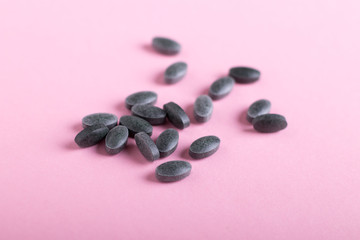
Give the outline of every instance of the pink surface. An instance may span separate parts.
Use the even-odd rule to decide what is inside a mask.
[[[360,85],[358,69],[360,60],[359,2],[334,0],[305,1],[276,0],[272,1],[98,1],[12,1],[2,0],[0,4],[0,73],[1,145],[0,176],[0,239],[253,239],[301,239],[351,240],[360,239],[360,133],[359,122]],[[127,94],[142,90],[153,90],[159,94],[158,107],[171,100],[177,102],[189,112],[197,96],[206,92],[211,83],[219,77],[227,74],[229,68],[237,65],[254,66],[262,71],[261,81],[250,85],[236,85],[229,97],[214,103],[213,118],[207,124],[194,124],[180,132],[180,143],[176,152],[169,158],[150,163],[142,157],[131,139],[127,150],[115,156],[107,156],[102,145],[80,150],[73,141],[84,115],[96,112],[110,112],[118,115],[129,114],[123,105]],[[289,124],[286,130],[273,134],[261,134],[253,131],[251,126],[245,122],[244,113],[249,105],[258,98],[269,98],[273,105],[272,112],[285,115]],[[176,159],[189,160],[193,167],[192,174],[183,181],[170,184],[159,184],[154,177],[154,170],[160,163]],[[210,134],[218,135],[222,140],[220,149],[215,155],[199,161],[191,160],[185,154],[192,141],[199,137]],[[150,47],[151,38],[156,35],[173,37],[184,46],[181,54],[171,57],[156,54]],[[183,81],[171,86],[163,84],[161,77],[167,65],[179,60],[189,63],[188,75]],[[154,129],[154,139],[166,128],[169,124]]]

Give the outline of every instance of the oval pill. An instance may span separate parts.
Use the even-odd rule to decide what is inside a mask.
[[[123,150],[125,147],[127,143],[128,137],[128,131],[127,127],[119,125],[111,129],[107,135],[106,134],[105,143],[105,148],[108,154],[116,154]]]
[[[265,114],[259,116],[255,118],[252,122],[254,129],[260,132],[265,133],[271,133],[279,131],[285,129],[288,125],[286,120],[284,116],[277,114]]]
[[[144,132],[140,132],[140,133],[135,134],[135,141],[138,148],[144,157],[149,161],[153,161],[159,159],[160,155],[160,154],[156,145],[149,135]]]
[[[251,124],[253,120],[253,119],[261,115],[269,113],[271,108],[271,103],[270,101],[265,99],[260,99],[262,100],[258,100],[251,104],[247,112],[247,119]]]
[[[166,119],[166,114],[164,110],[160,108],[150,105],[134,105],[131,109],[133,115],[141,118],[147,121],[151,124],[154,125],[159,125],[164,123]]]
[[[180,52],[181,48],[181,45],[177,42],[171,39],[162,37],[155,37],[154,39],[153,37],[152,44],[153,48],[158,52],[167,55],[174,55]]]
[[[127,97],[125,101],[126,105],[127,108],[130,109],[135,105],[137,104],[142,105],[148,104],[151,105],[155,104],[157,100],[157,95],[155,92],[149,91],[142,91],[131,94]]]
[[[197,122],[206,122],[209,120],[210,120],[213,110],[213,105],[212,101],[210,97],[206,95],[200,95],[196,100],[194,106],[194,117]]]
[[[151,124],[145,120],[141,118],[135,116],[125,115],[120,118],[120,124],[128,128],[129,132],[129,137],[134,137],[135,134],[140,132],[144,132],[150,136],[152,135],[153,128]]]
[[[215,153],[218,149],[220,145],[220,140],[218,137],[214,136],[204,136],[194,141],[191,145],[189,150],[189,154],[192,158],[197,159],[201,159],[209,156]]]
[[[230,77],[224,77],[214,81],[209,90],[209,95],[213,100],[217,100],[223,98],[229,94],[232,90],[235,83],[234,79]]]
[[[167,117],[172,124],[177,128],[179,129],[183,129],[189,126],[190,124],[190,120],[188,116],[185,112],[180,106],[173,102],[166,103],[163,107],[167,115]]]
[[[77,145],[82,148],[89,147],[95,145],[102,140],[106,136],[109,131],[109,130],[106,126],[102,124],[98,125],[89,126],[78,133],[74,139]]]
[[[233,78],[238,83],[251,83],[257,81],[260,77],[260,72],[257,70],[253,68],[245,67],[235,67],[230,69],[229,76]]]
[[[183,79],[187,72],[187,64],[184,62],[176,62],[168,67],[165,72],[164,77],[166,83],[171,84],[175,83]]]
[[[177,160],[178,161],[170,161],[162,164],[157,167],[155,172],[156,176],[157,179],[162,182],[173,182],[181,180],[185,178],[190,175],[192,167],[190,163],[189,162]]]
[[[178,131],[170,128],[162,132],[158,137],[156,141],[156,145],[160,153],[160,158],[163,158],[168,156],[172,154],[176,149],[178,145],[179,137]]]
[[[104,125],[110,129],[114,127],[118,124],[118,118],[116,115],[108,113],[93,113],[95,114],[90,114],[82,118],[82,124],[83,128],[99,124],[103,124]]]

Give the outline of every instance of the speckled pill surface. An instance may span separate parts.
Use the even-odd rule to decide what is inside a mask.
[[[222,78],[221,78],[212,83],[209,90],[209,96],[214,100],[222,99],[223,98],[229,94],[232,90],[235,83],[234,79],[231,77],[224,77]]]
[[[80,132],[79,132],[75,138],[75,141],[78,146],[82,148],[89,147],[95,145],[103,139],[104,139],[107,134],[109,130],[106,126],[102,124],[100,124],[96,125],[90,126],[84,129]]]
[[[181,180],[185,178],[190,175],[192,167],[190,163],[185,161],[175,160],[177,161],[170,161],[162,164],[157,167],[155,173],[157,179],[162,182],[173,182]]]
[[[150,105],[134,105],[131,109],[133,115],[141,118],[147,121],[151,124],[153,125],[157,125],[164,124],[164,123],[166,119],[166,113],[163,109]]]
[[[143,132],[142,132],[135,134],[135,141],[138,148],[142,154],[147,160],[152,162],[153,161],[159,159],[160,155],[160,154],[156,145],[149,135]]]
[[[107,135],[106,134],[105,143],[105,148],[108,154],[116,154],[123,150],[125,147],[127,143],[128,137],[128,131],[127,127],[120,125],[111,129]]]
[[[196,100],[194,104],[194,117],[197,122],[201,122],[201,123],[209,121],[211,117],[213,110],[213,105],[212,101],[210,97],[206,95],[200,95]]]
[[[174,55],[180,52],[181,48],[181,45],[177,42],[171,39],[162,37],[155,37],[154,39],[153,37],[152,44],[153,48],[158,52],[167,55]]]
[[[230,69],[229,76],[233,78],[238,83],[251,83],[257,81],[260,77],[260,72],[257,70],[253,68],[245,67],[235,67]]]
[[[160,158],[163,158],[168,156],[172,154],[176,149],[178,145],[179,138],[179,134],[177,130],[173,129],[169,128],[171,129],[167,129],[161,133],[158,137],[156,141],[156,145],[160,153]]]
[[[194,141],[191,145],[189,150],[189,154],[192,158],[197,159],[201,159],[210,156],[215,153],[218,149],[220,145],[220,140],[218,137],[214,136],[204,136]]]
[[[187,64],[184,62],[176,62],[168,67],[165,72],[164,76],[165,82],[169,84],[173,84],[183,79],[187,72]]]
[[[131,94],[127,97],[125,101],[126,102],[126,106],[129,110],[130,109],[135,105],[140,104],[138,105],[143,105],[147,104],[152,105],[156,103],[157,99],[157,95],[155,92],[149,91],[142,91]]]
[[[252,123],[253,119],[261,115],[269,113],[271,108],[271,103],[270,101],[265,99],[260,99],[262,100],[258,100],[251,104],[247,112],[247,118],[248,122]]]
[[[114,127],[118,124],[118,118],[116,115],[108,113],[93,113],[95,114],[90,114],[84,117],[83,116],[82,123],[83,128],[84,128],[95,125],[102,124],[109,128],[110,129]]]
[[[188,116],[185,112],[180,106],[173,102],[166,103],[163,107],[167,115],[168,120],[177,128],[179,129],[183,129],[189,126],[190,124],[190,120]]]
[[[286,128],[288,124],[284,116],[277,114],[266,114],[258,116],[252,122],[254,129],[260,132],[265,133],[272,133],[277,132]]]
[[[145,120],[141,118],[135,116],[125,115],[120,118],[120,124],[128,128],[129,132],[129,137],[134,137],[135,134],[140,132],[144,132],[150,136],[152,135],[153,128],[151,124]]]

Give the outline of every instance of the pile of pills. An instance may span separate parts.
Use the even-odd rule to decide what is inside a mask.
[[[127,109],[131,110],[132,115],[125,115],[119,118],[115,115],[108,113],[96,113],[85,116],[82,120],[83,130],[76,135],[75,141],[78,146],[83,148],[95,145],[105,138],[105,148],[108,154],[116,154],[125,149],[129,138],[134,138],[137,146],[142,155],[150,162],[170,156],[177,148],[179,140],[179,132],[175,129],[171,128],[162,132],[154,142],[151,137],[153,130],[153,126],[164,124],[167,120],[176,128],[181,130],[190,126],[190,118],[178,104],[171,102],[164,104],[162,108],[154,106],[158,97],[156,93],[151,91],[142,91],[129,95],[125,100]],[[256,82],[260,77],[260,71],[247,67],[235,67],[230,69],[229,76],[221,78],[211,84],[208,95],[201,95],[195,100],[193,114],[196,121],[202,123],[210,121],[213,111],[213,100],[222,99],[230,93],[236,83],[244,84]],[[282,115],[270,113],[271,104],[269,100],[262,99],[252,103],[247,112],[247,119],[253,126],[256,131],[263,133],[271,133],[286,129],[287,121]],[[157,167],[155,171],[156,178],[162,182],[172,182],[180,180],[190,175],[192,167],[189,162],[177,160],[165,162]],[[201,137],[194,141],[189,148],[189,156],[195,159],[201,159],[213,155],[220,147],[220,137],[210,135]],[[181,45],[175,41],[167,38],[155,37],[152,42],[153,50],[166,55],[175,55],[181,51]],[[186,75],[188,65],[184,62],[178,62],[171,65],[165,70],[164,81],[168,84],[174,84],[182,80]]]

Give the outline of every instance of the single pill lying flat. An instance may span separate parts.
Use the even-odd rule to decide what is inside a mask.
[[[133,115],[141,118],[147,121],[151,124],[153,125],[157,125],[164,124],[164,123],[166,119],[166,113],[163,109],[150,105],[134,105],[131,109]]]
[[[235,67],[230,69],[229,76],[233,78],[238,83],[251,83],[257,81],[260,77],[260,72],[257,70],[253,68],[245,67]]]
[[[155,37],[154,39],[153,37],[152,44],[153,48],[158,52],[167,55],[174,55],[180,52],[181,49],[181,45],[175,41],[168,38],[160,37]]]
[[[223,98],[229,94],[232,90],[235,83],[234,79],[230,77],[224,77],[214,81],[209,90],[209,95],[213,100],[217,100]]]
[[[258,116],[252,122],[254,129],[260,132],[265,133],[271,133],[279,131],[284,129],[287,127],[287,123],[286,119],[282,115],[276,114],[266,114]]]
[[[118,122],[118,119],[116,115],[108,113],[93,113],[95,114],[90,114],[84,117],[83,116],[82,123],[83,128],[84,128],[95,125],[102,124],[109,128],[110,129],[116,126]]]
[[[188,116],[185,112],[180,106],[173,102],[169,102],[163,106],[163,108],[165,111],[169,120],[175,127],[179,129],[183,129],[189,126],[190,124],[190,120]]]
[[[206,122],[209,120],[210,120],[213,110],[213,105],[212,101],[210,97],[206,95],[200,95],[196,100],[194,104],[194,117],[197,122],[202,122],[200,123]]]
[[[248,122],[252,123],[253,119],[261,115],[269,113],[271,108],[271,103],[270,101],[265,99],[260,99],[262,100],[258,100],[251,104],[247,112],[247,118]]]
[[[135,141],[138,148],[142,154],[147,160],[152,162],[153,161],[159,159],[160,155],[160,154],[156,145],[149,135],[144,132],[140,132],[140,133],[135,134]]]
[[[125,147],[127,143],[128,137],[128,131],[127,127],[119,125],[111,129],[107,135],[106,134],[105,143],[105,148],[108,154],[116,154],[123,150]]]
[[[129,132],[129,137],[134,137],[135,134],[140,132],[144,132],[150,136],[152,135],[153,128],[151,124],[145,120],[141,118],[134,116],[125,115],[120,118],[120,124],[128,128]]]
[[[160,153],[160,158],[163,158],[168,156],[172,154],[176,149],[178,145],[179,137],[178,131],[170,128],[162,132],[158,137],[156,141],[156,145]]]
[[[194,141],[191,145],[189,150],[189,154],[192,158],[197,159],[201,159],[210,156],[215,153],[218,149],[220,145],[220,140],[218,137],[214,136],[204,136]]]
[[[79,132],[75,138],[75,141],[78,146],[83,148],[88,147],[95,145],[101,141],[106,136],[109,131],[109,130],[106,126],[102,124],[100,124],[96,125],[90,126],[84,129],[80,132]]]
[[[130,109],[135,105],[137,104],[141,105],[145,105],[147,104],[152,105],[156,103],[157,99],[157,95],[155,92],[149,91],[142,91],[131,94],[127,97],[125,103],[126,101],[126,106],[129,110]]]
[[[164,182],[173,182],[181,180],[185,178],[190,175],[192,167],[190,163],[185,161],[181,161],[177,160],[179,161],[171,161],[164,163],[160,165],[156,168],[156,177],[159,181]]]
[[[187,64],[184,62],[176,62],[168,67],[165,72],[164,77],[166,83],[171,84],[175,83],[183,79],[187,72]]]

